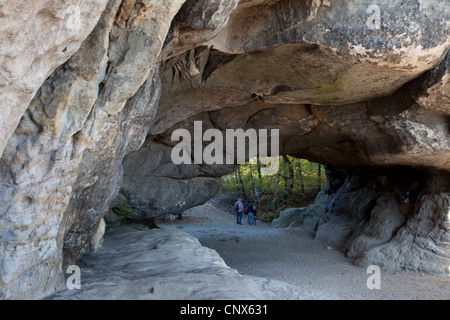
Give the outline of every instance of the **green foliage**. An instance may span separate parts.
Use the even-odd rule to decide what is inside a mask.
[[[236,167],[236,171],[229,175],[222,177],[222,184],[221,191],[237,198],[239,197],[251,201],[257,208],[257,213],[258,219],[269,222],[278,217],[279,213],[283,210],[289,207],[299,207],[304,206],[313,202],[316,195],[324,186],[326,182],[324,170],[322,165],[310,162],[304,159],[300,159],[289,156],[281,157],[280,155],[278,173],[274,175],[259,175],[258,164],[247,162]]]
[[[119,217],[122,219],[128,218],[132,218],[131,217],[133,213],[132,209],[128,207],[125,200],[118,206],[113,208],[112,207],[113,212]]]

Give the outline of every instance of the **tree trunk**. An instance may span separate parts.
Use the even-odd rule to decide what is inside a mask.
[[[285,191],[286,195],[289,195],[293,189],[294,185],[294,174],[291,162],[290,161],[286,155],[283,155],[283,161],[286,166],[288,172],[283,175],[285,184]]]
[[[303,174],[302,168],[301,159],[299,159],[298,172],[300,185],[301,189],[301,192],[304,196],[305,192],[305,187],[304,183]]]
[[[241,196],[240,197],[239,186],[239,182],[237,174],[237,170],[238,166],[236,166],[236,169],[234,173],[235,173],[235,184],[237,197],[240,198]]]
[[[252,194],[254,199],[255,197],[255,187],[253,175],[252,169],[253,171],[252,165],[253,164],[249,163],[249,169],[251,181],[252,187]]]
[[[236,169],[238,178],[240,186],[240,187],[242,194],[242,200],[245,202],[247,199],[245,190],[243,182],[241,177],[240,170],[240,166],[238,165],[237,164]]]
[[[320,193],[321,189],[321,169],[322,165],[320,164],[318,164],[318,190]]]
[[[260,187],[262,187],[262,182],[261,167],[261,163],[259,157],[257,157],[257,167],[258,175],[260,182]]]

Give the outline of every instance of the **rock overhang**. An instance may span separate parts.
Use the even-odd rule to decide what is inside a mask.
[[[5,120],[12,124],[23,118],[13,135],[14,124],[2,127],[2,137],[11,137],[1,160],[2,227],[0,236],[10,244],[1,246],[1,252],[13,258],[0,261],[2,295],[35,297],[50,292],[61,280],[61,265],[73,262],[85,248],[121,185],[126,187],[127,169],[122,183],[123,159],[137,150],[148,156],[146,149],[154,141],[164,144],[173,128],[186,126],[197,118],[216,128],[276,126],[283,130],[280,153],[296,155],[339,167],[415,166],[427,172],[429,182],[420,215],[430,214],[441,226],[449,188],[443,181],[450,167],[449,160],[448,26],[449,16],[448,6],[442,1],[381,1],[375,9],[370,1],[348,1],[337,4],[333,1],[238,1],[227,0],[188,2],[119,1],[111,0],[91,35],[77,53],[42,84],[48,74],[74,51],[93,26],[105,2],[92,7],[83,2],[82,19],[84,31],[75,37],[68,31],[66,40],[50,37],[48,54],[41,60],[31,51],[13,61],[37,59],[25,84],[0,87],[6,96],[5,113],[14,116]],[[179,175],[171,182],[179,182],[189,188],[187,182],[198,174],[214,187],[218,176],[226,172],[223,168],[178,170],[163,162],[154,161],[159,180],[166,169]],[[389,248],[373,254],[371,260],[387,254],[401,265],[416,266],[417,261],[407,261]],[[421,223],[419,218],[409,221],[405,237],[397,239],[398,248],[412,245],[407,241],[409,232]],[[76,15],[71,3],[63,2],[51,10]],[[444,242],[446,234],[431,228],[435,243]],[[26,44],[35,39],[32,31],[20,36]],[[202,184],[197,181],[189,194],[196,196]],[[166,149],[149,155],[153,160],[167,153]],[[6,54],[6,67],[15,70]],[[160,62],[163,92],[160,99]],[[6,2],[0,9],[16,7]],[[152,190],[165,183],[161,179]],[[29,106],[29,101],[36,90],[37,94]],[[445,263],[438,257],[438,265]]]

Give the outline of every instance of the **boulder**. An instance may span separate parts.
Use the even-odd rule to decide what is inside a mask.
[[[352,222],[348,219],[343,217],[333,216],[330,220],[323,224],[319,225],[314,239],[322,241],[328,245],[336,249],[341,250],[345,248],[347,241],[352,234],[354,230],[354,226]]]
[[[272,227],[281,228],[289,227],[293,224],[300,224],[303,222],[304,218],[303,212],[306,208],[288,208],[279,213],[279,217],[273,220],[272,221],[271,225]]]
[[[293,227],[304,226],[302,227],[311,232],[315,232],[319,223],[326,214],[326,204],[328,200],[328,196],[324,190],[323,190],[318,193],[315,199],[314,203],[302,208],[289,208],[284,210],[280,212],[279,217],[272,221],[271,226],[278,228]]]

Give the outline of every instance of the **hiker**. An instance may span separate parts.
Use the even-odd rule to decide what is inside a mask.
[[[420,187],[419,189],[420,184],[418,181],[414,181],[404,196],[402,196],[403,202],[406,203],[413,203],[416,201],[420,191]]]
[[[246,208],[245,206],[245,210],[247,214],[246,224],[253,225],[254,220],[254,216],[256,212],[256,210],[250,201],[247,201]]]
[[[237,202],[235,203],[236,219],[237,224],[242,224],[241,222],[242,216],[244,209],[244,205],[241,199],[239,198]]]

